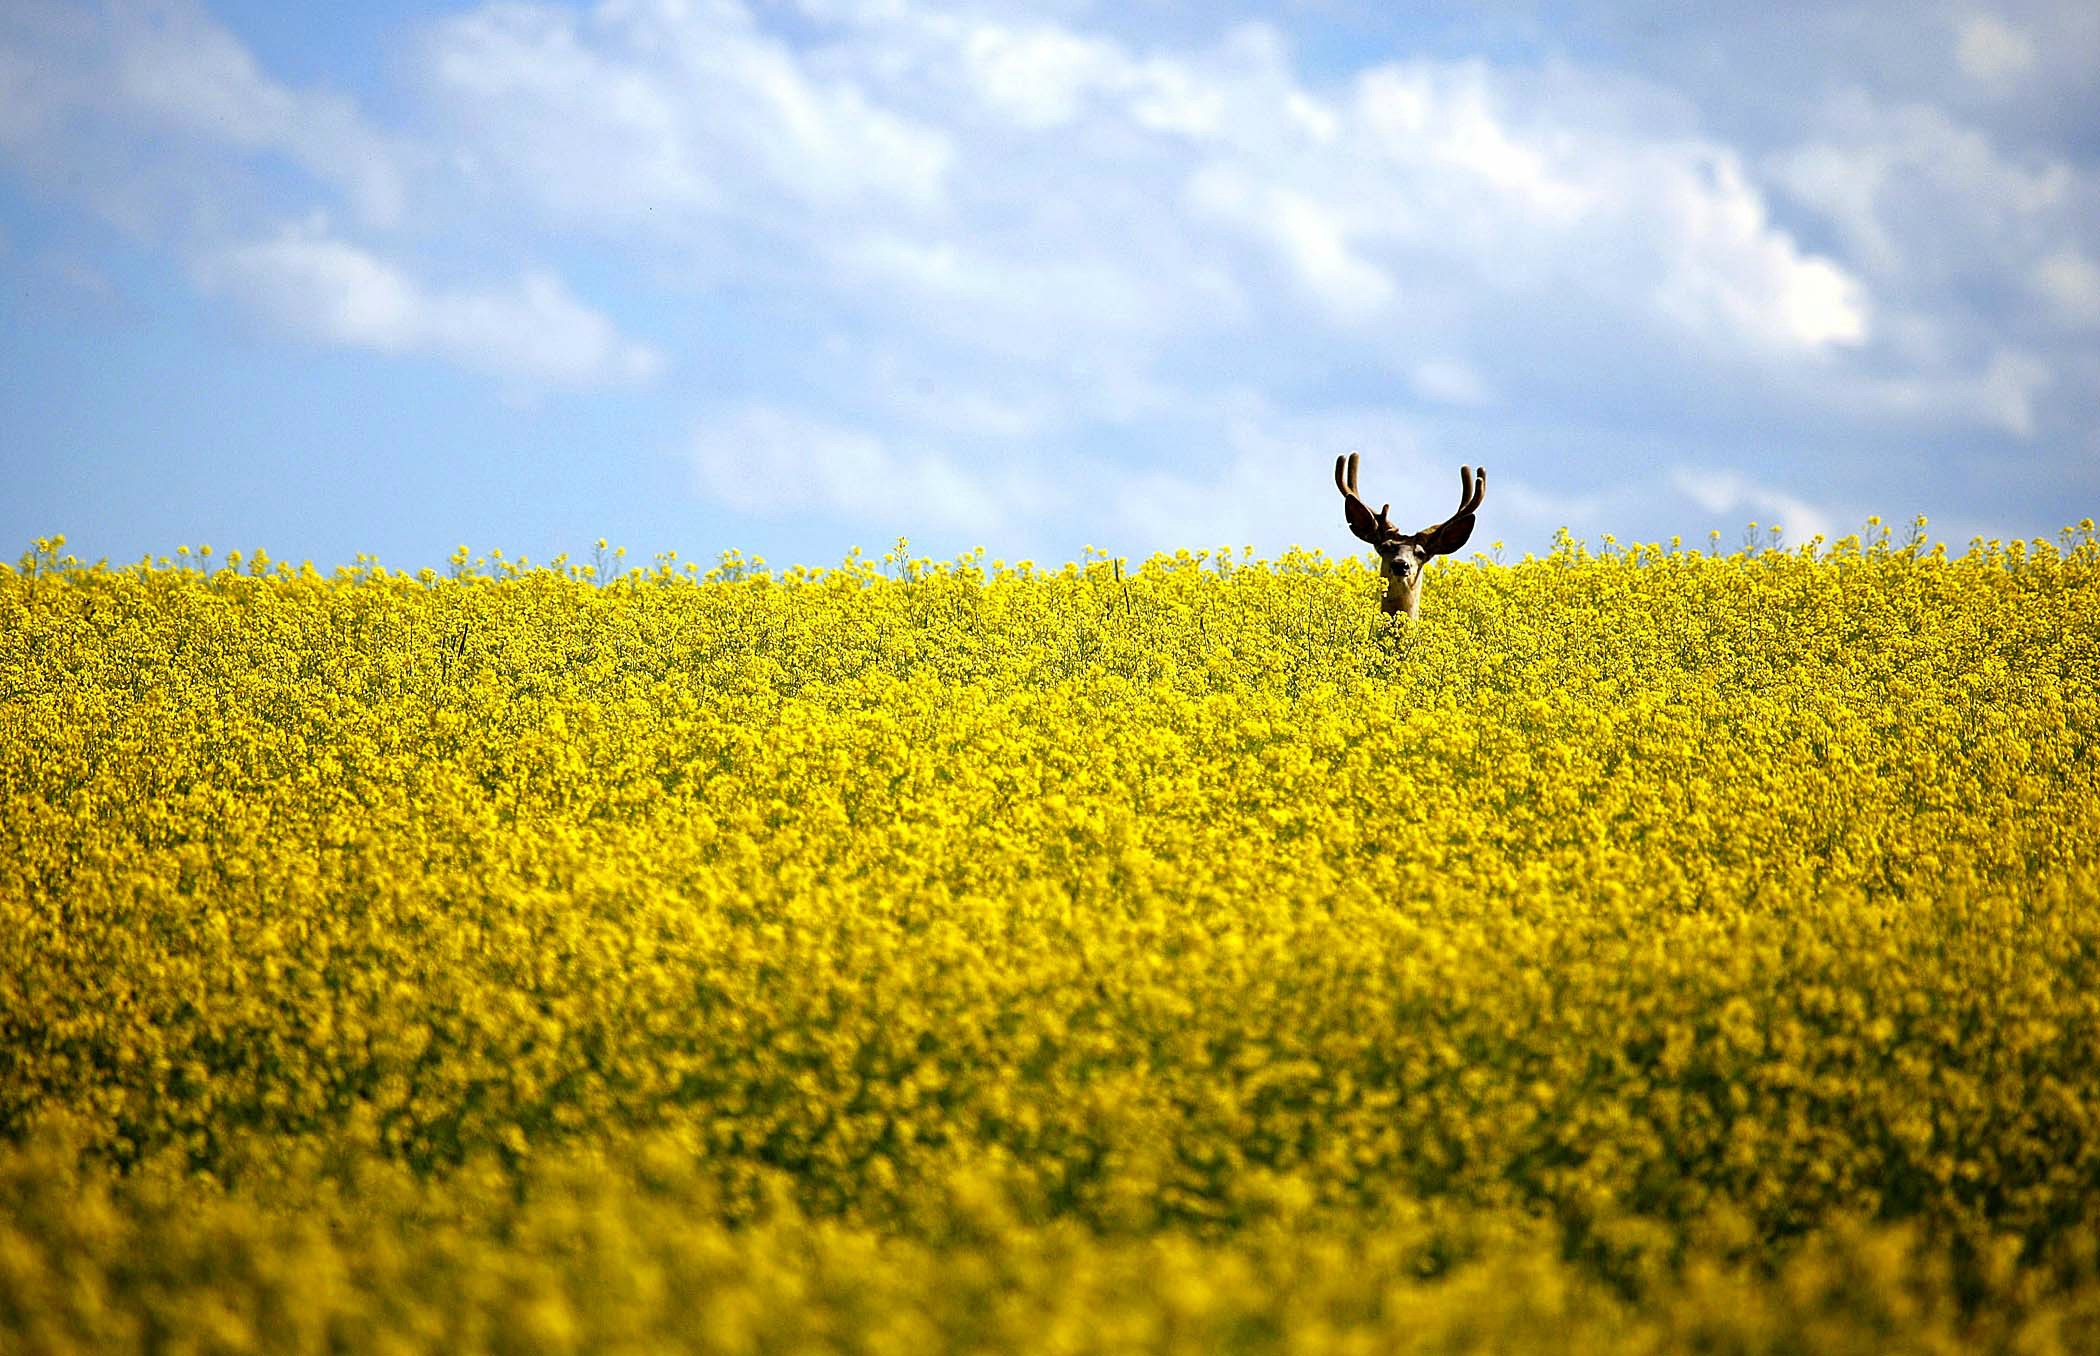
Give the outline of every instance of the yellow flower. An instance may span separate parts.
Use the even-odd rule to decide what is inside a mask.
[[[1415,624],[1383,618],[1361,559],[1180,551],[1134,567],[1102,550],[1064,569],[888,555],[778,573],[733,552],[714,570],[568,565],[453,553],[448,571],[229,569],[82,566],[47,537],[0,588],[0,1349],[1128,1349],[1940,1349],[2072,1346],[2100,1301],[2093,1251],[2100,799],[2100,553],[2089,522],[2049,543],[1891,549],[1877,519],[1867,539],[1729,554],[1559,541],[1545,558],[1441,567]]]

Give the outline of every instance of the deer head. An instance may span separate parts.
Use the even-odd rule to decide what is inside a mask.
[[[1411,534],[1400,532],[1389,519],[1389,503],[1373,514],[1357,492],[1358,454],[1336,457],[1335,481],[1343,496],[1348,526],[1355,536],[1372,545],[1380,560],[1380,573],[1388,583],[1380,606],[1387,615],[1403,611],[1412,619],[1418,615],[1423,570],[1431,558],[1456,552],[1465,545],[1475,526],[1475,513],[1485,493],[1485,468],[1476,475],[1470,467],[1461,467],[1461,492],[1458,510],[1451,518]]]

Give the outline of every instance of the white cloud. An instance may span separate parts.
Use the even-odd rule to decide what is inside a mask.
[[[228,296],[273,324],[314,342],[393,354],[428,354],[472,370],[527,383],[580,387],[636,383],[654,377],[664,363],[657,351],[622,336],[608,318],[578,301],[554,274],[529,271],[508,287],[481,290],[429,288],[376,255],[333,237],[319,221],[283,230],[274,237],[219,249],[198,262],[198,282],[210,293]]]
[[[1882,106],[1855,89],[1830,103],[1814,139],[1771,157],[1767,169],[1791,199],[1821,214],[1841,231],[1853,255],[1881,287],[1938,288],[1960,275],[2003,270],[2036,249],[2048,226],[2071,208],[2081,189],[2078,173],[2062,159],[2007,156],[1980,130],[1928,105]]]
[[[2092,213],[2100,208],[2100,186],[2061,157],[2001,149],[1986,132],[1942,109],[1921,104],[1885,105],[1855,89],[1828,103],[1813,140],[1771,157],[1766,166],[1791,203],[1807,207],[1834,227],[1876,292],[1880,343],[1862,365],[1822,381],[1814,398],[1881,427],[1949,422],[2029,440],[2039,427],[2039,407],[2066,355],[2032,351],[2031,326],[2017,298],[2040,296],[2049,315],[2076,328],[2100,307],[2100,281],[2080,271],[2088,255],[2071,241],[2091,238]]]
[[[1570,129],[1518,128],[1503,107],[1503,94],[1487,67],[1474,61],[1443,65],[1418,61],[1375,67],[1356,81],[1355,111],[1360,127],[1382,159],[1399,166],[1433,166],[1458,175],[1460,183],[1489,191],[1525,215],[1567,226],[1600,203],[1600,185],[1576,162],[1600,148],[1580,145]]]
[[[1459,360],[1439,359],[1415,365],[1410,376],[1411,384],[1422,398],[1441,404],[1465,407],[1479,407],[1491,403],[1491,393],[1483,377],[1471,364]]]
[[[406,150],[370,126],[348,99],[323,91],[294,89],[266,76],[243,44],[189,0],[113,3],[99,16],[36,0],[14,0],[0,26],[0,151],[8,151],[38,179],[69,195],[80,195],[125,226],[159,234],[162,216],[214,216],[214,197],[226,194],[225,157],[282,160],[337,191],[371,225],[391,225],[402,219],[407,197]],[[203,157],[200,164],[167,161],[172,157]]]
[[[242,148],[282,153],[317,179],[339,185],[367,219],[377,224],[393,224],[403,212],[405,188],[393,148],[367,126],[350,101],[324,92],[293,91],[262,75],[251,53],[236,38],[185,3],[151,5],[146,22],[122,24],[114,62],[114,94],[139,115],[199,139],[224,141]]]
[[[1522,297],[1602,311],[1672,347],[1687,333],[1715,350],[1777,360],[1857,344],[1868,328],[1865,291],[1837,262],[1805,251],[1773,223],[1734,153],[1674,130],[1567,116],[1520,79],[1480,62],[1393,62],[1330,86],[1306,82],[1274,29],[1247,24],[1210,47],[1147,52],[1069,23],[1011,24],[894,4],[850,9],[851,39],[790,47],[729,0],[705,7],[603,3],[586,15],[535,5],[485,6],[437,29],[427,66],[455,117],[468,172],[587,227],[683,237],[714,278],[802,269],[799,282],[837,289],[844,305],[908,304],[912,321],[1042,358],[1041,334],[1060,351],[1138,339],[1131,361],[1296,301],[1292,322],[1413,349],[1428,322],[1494,327]],[[1562,74],[1584,112],[1613,105],[1612,80]]]
[[[1199,214],[1241,228],[1278,252],[1305,291],[1332,317],[1347,323],[1371,319],[1393,299],[1396,289],[1392,278],[1351,246],[1347,216],[1290,187],[1252,182],[1233,170],[1216,165],[1198,172],[1189,185],[1189,203]]]
[[[1029,130],[1040,131],[1060,127],[1076,119],[1087,96],[1130,79],[1130,65],[1119,48],[1104,40],[1087,38],[1049,25],[1018,31],[990,24],[975,28],[962,43],[962,56],[970,71],[972,82],[985,102]]]
[[[1650,333],[1652,341],[1673,346],[1686,334],[1713,351],[1781,361],[1858,344],[1869,330],[1866,290],[1836,261],[1806,251],[1776,225],[1735,152],[1688,136],[1571,121],[1551,106],[1527,107],[1519,83],[1480,63],[1409,62],[1380,66],[1358,75],[1340,112],[1300,144],[1276,145],[1274,106],[1220,132],[1189,180],[1191,209],[1267,247],[1329,319],[1354,325],[1383,316],[1408,331],[1427,320],[1463,324],[1469,314],[1506,324],[1507,308],[1528,297],[1562,312],[1574,305]],[[1290,83],[1278,98],[1285,110],[1314,95]]]
[[[1346,529],[1332,475],[1334,456],[1353,446],[1362,453],[1362,481],[1366,497],[1382,495],[1401,505],[1395,517],[1407,517],[1417,492],[1426,489],[1433,468],[1421,452],[1413,424],[1380,410],[1360,409],[1310,416],[1280,412],[1261,396],[1244,390],[1223,399],[1216,436],[1224,455],[1208,464],[1097,468],[1086,497],[1106,507],[1115,537],[1104,545],[1117,553],[1138,556],[1181,547],[1251,546],[1270,554],[1296,544],[1342,556],[1362,548]]]
[[[1695,334],[1710,333],[1715,326],[1756,344],[1807,352],[1860,344],[1868,334],[1866,294],[1859,281],[1828,259],[1804,254],[1790,237],[1772,228],[1761,196],[1750,186],[1735,156],[1718,152],[1704,165],[1656,165],[1660,212],[1676,228],[1663,237],[1670,265],[1656,289],[1657,305]]]
[[[840,336],[833,336],[823,345],[828,359],[835,359],[839,369],[864,374],[863,387],[867,403],[885,416],[886,422],[944,437],[1011,444],[1039,437],[1058,426],[1071,413],[1053,406],[1039,382],[1010,381],[988,388],[975,384],[972,374],[949,364],[935,366],[915,361],[892,349],[865,350]]]
[[[1952,423],[1959,426],[1990,429],[2024,441],[2036,433],[2038,399],[2056,380],[2052,365],[2031,353],[2008,349],[1995,352],[1980,373],[1940,372],[1928,376],[1858,377],[1844,389],[1844,399],[1858,412],[1873,417],[1916,423]]]
[[[1107,255],[1074,251],[1029,257],[987,248],[972,240],[922,239],[885,232],[837,245],[832,264],[846,277],[872,285],[912,310],[915,326],[945,332],[1019,355],[1043,358],[1070,350],[1083,340],[1120,341],[1160,336],[1190,323],[1190,298],[1175,292],[1210,293],[1213,305],[1227,308],[1233,300],[1229,282],[1215,277],[1146,278]]]
[[[1761,527],[1784,527],[1787,539],[1799,544],[1819,535],[1829,540],[1832,529],[1830,514],[1794,494],[1759,483],[1735,470],[1680,467],[1670,472],[1669,481],[1676,492],[1710,514],[1758,513]]]
[[[2061,316],[2074,324],[2090,328],[2100,325],[2100,266],[2076,248],[2067,246],[2043,258],[2035,267],[2033,282],[2035,288]]]
[[[991,539],[1010,529],[1017,517],[1051,499],[1046,488],[1013,469],[974,465],[965,469],[940,452],[901,448],[885,437],[808,414],[759,403],[718,410],[704,419],[693,435],[692,446],[698,485],[709,498],[740,512],[775,518],[814,512],[849,523],[886,525],[899,532],[928,525]]]
[[[1996,14],[1978,13],[1966,17],[1959,23],[1955,51],[1958,65],[1968,78],[1992,89],[2002,89],[2035,66],[2036,50],[2033,42],[2025,33]]]
[[[763,31],[744,7],[730,0],[705,4],[603,2],[584,14],[564,6],[522,3],[488,4],[436,26],[427,39],[424,70],[457,122],[463,169],[583,226],[634,225],[666,212],[673,230],[696,215],[724,214],[782,225],[805,213],[929,209],[941,201],[952,152],[943,132],[875,103],[852,78],[819,75],[797,49]]]

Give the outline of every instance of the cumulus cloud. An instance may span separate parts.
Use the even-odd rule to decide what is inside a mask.
[[[1702,167],[1659,166],[1660,210],[1677,228],[1664,238],[1670,266],[1655,294],[1660,308],[1697,334],[1718,328],[1752,343],[1808,352],[1861,343],[1868,331],[1866,292],[1859,281],[1831,260],[1805,254],[1790,237],[1771,228],[1761,196],[1748,183],[1735,156],[1719,152]]]
[[[947,138],[937,127],[905,117],[869,98],[855,79],[821,75],[788,43],[764,32],[749,11],[732,0],[705,4],[637,4],[608,0],[583,13],[566,6],[507,2],[474,9],[437,25],[423,45],[423,74],[455,123],[459,167],[506,192],[538,203],[566,222],[596,229],[647,223],[652,214],[666,214],[670,228],[726,214],[782,226],[810,213],[929,209],[940,201],[952,156]]]
[[[481,289],[429,287],[373,253],[330,235],[324,221],[286,228],[272,237],[222,248],[201,259],[195,271],[206,291],[229,297],[272,324],[314,342],[393,354],[428,354],[499,377],[539,384],[581,387],[635,383],[653,377],[664,364],[660,353],[621,335],[609,318],[578,301],[556,275],[529,271],[508,286]]]
[[[2049,235],[2069,228],[2081,188],[2078,172],[2061,158],[2006,154],[1986,133],[1941,109],[1919,104],[1888,106],[1855,89],[1831,101],[1813,137],[1770,158],[1772,178],[1792,199],[1820,213],[1843,233],[1850,251],[1879,286],[1930,290],[1975,273],[2013,267]]]
[[[1677,130],[1574,120],[1525,91],[1533,81],[1475,62],[1387,62],[1337,83],[1307,81],[1275,29],[1243,25],[1207,48],[1146,52],[1097,31],[938,13],[903,4],[853,11],[854,39],[796,47],[768,34],[741,5],[649,6],[605,3],[586,13],[517,3],[480,8],[436,28],[424,64],[451,115],[467,172],[593,230],[682,230],[720,272],[782,270],[799,250],[806,280],[832,287],[843,305],[908,304],[915,320],[1008,342],[1032,358],[1036,333],[1067,345],[1138,338],[1134,361],[1173,341],[1247,323],[1326,327],[1410,345],[1424,323],[1502,325],[1506,310],[1470,306],[1474,293],[1514,300],[1557,292],[1671,346],[1687,334],[1720,353],[1812,353],[1858,343],[1870,327],[1866,291],[1837,261],[1808,252],[1774,223],[1735,153]],[[1609,106],[1611,83],[1600,76],[1579,91],[1582,102]],[[1018,317],[982,333],[983,316]]]
[[[2036,433],[2040,403],[2057,389],[2061,370],[2086,361],[2073,350],[2054,351],[2038,342],[2036,319],[2075,332],[2100,305],[2100,283],[2080,271],[2100,203],[2100,183],[2061,156],[2004,147],[1984,131],[1943,109],[1920,104],[1887,105],[1856,89],[1833,100],[1811,139],[1768,157],[1767,168],[1788,203],[1806,208],[1833,228],[1878,298],[1881,336],[1865,363],[1824,384],[1822,399],[1873,426],[1945,420],[2028,439]],[[2044,302],[2040,309],[2021,304],[2030,296]]]
[[[1572,123],[1556,108],[1527,101],[1519,82],[1477,62],[1412,61],[1371,67],[1333,99],[1300,85],[1284,67],[1266,73],[1267,96],[1190,149],[1187,200],[1197,215],[1239,232],[1270,253],[1328,318],[1354,324],[1384,316],[1396,329],[1425,318],[1460,324],[1469,312],[1506,324],[1508,314],[1478,298],[1572,300],[1670,344],[1687,335],[1717,351],[1750,355],[1808,353],[1859,343],[1869,327],[1866,289],[1837,262],[1805,250],[1775,223],[1735,152],[1688,135],[1658,135],[1635,127]]]

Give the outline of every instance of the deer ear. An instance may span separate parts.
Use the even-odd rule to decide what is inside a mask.
[[[1361,500],[1353,496],[1347,496],[1344,501],[1347,524],[1354,535],[1367,542],[1376,540],[1379,524]]]
[[[1451,555],[1464,547],[1472,534],[1476,521],[1475,515],[1469,511],[1457,515],[1425,533],[1424,546],[1430,555]]]

